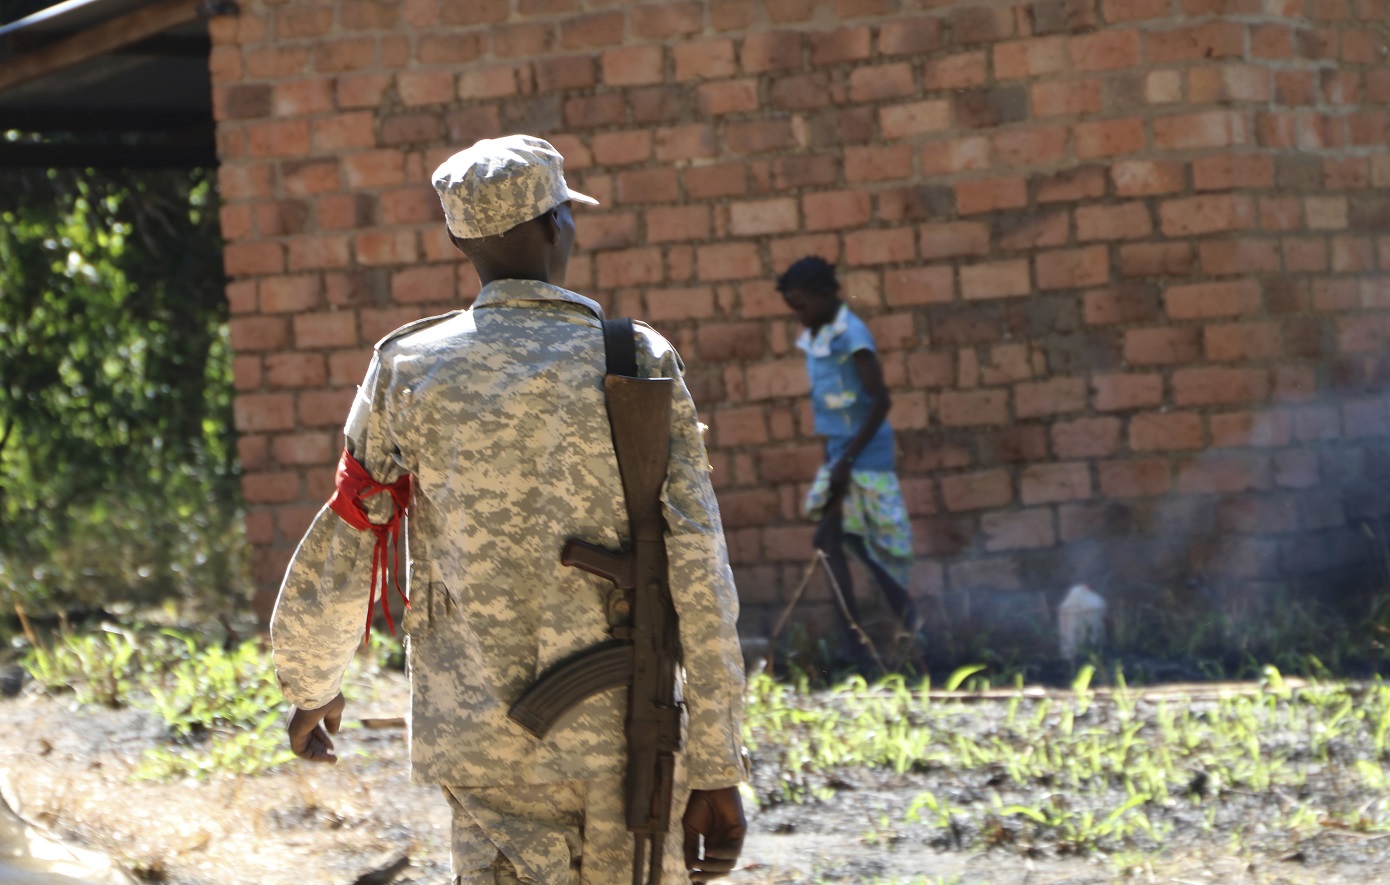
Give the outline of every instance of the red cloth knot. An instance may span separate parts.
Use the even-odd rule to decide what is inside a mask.
[[[399,545],[402,517],[407,515],[412,492],[412,478],[408,473],[389,485],[375,481],[362,465],[345,449],[340,460],[335,479],[335,491],[327,505],[350,526],[361,531],[370,531],[377,537],[373,549],[372,573],[364,643],[370,634],[373,608],[379,598],[382,611],[393,635],[395,630],[387,599],[387,584],[393,581],[405,606],[409,608],[409,600],[399,583],[398,571],[400,562]],[[384,523],[371,523],[364,500],[380,493],[389,493],[393,503],[392,516]]]

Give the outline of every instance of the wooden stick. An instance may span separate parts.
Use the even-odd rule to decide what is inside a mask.
[[[11,587],[11,592],[14,608],[24,634],[31,646],[35,648],[39,648],[39,642],[36,634],[28,618],[17,592]]]
[[[874,643],[851,613],[847,601],[830,565],[829,558],[823,550],[816,549],[817,561],[823,565],[834,595],[843,615],[858,640],[869,652],[881,672],[887,674],[888,670]]]

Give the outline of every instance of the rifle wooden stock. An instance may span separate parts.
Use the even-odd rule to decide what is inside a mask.
[[[595,574],[630,592],[631,626],[620,632],[630,636],[599,644],[552,667],[509,709],[509,717],[537,737],[543,737],[566,711],[593,694],[621,686],[629,688],[626,733],[628,756],[624,786],[627,826],[635,837],[633,883],[659,884],[670,818],[676,753],[680,748],[681,707],[676,697],[676,679],[681,657],[677,614],[670,593],[661,490],[666,478],[670,446],[669,427],[673,385],[672,379],[641,379],[609,374],[604,381],[612,433],[628,512],[631,550],[618,553],[575,539],[566,542],[561,562]]]

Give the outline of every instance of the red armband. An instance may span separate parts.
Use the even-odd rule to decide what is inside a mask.
[[[335,491],[327,505],[350,526],[361,531],[370,531],[377,536],[373,551],[372,573],[366,627],[367,637],[370,633],[373,609],[379,596],[381,607],[393,636],[394,626],[387,600],[387,584],[392,580],[407,609],[410,601],[399,585],[399,542],[402,517],[406,516],[412,492],[412,478],[408,473],[389,485],[376,482],[361,464],[345,449],[342,455],[335,478]],[[391,516],[385,523],[371,523],[364,503],[365,499],[381,493],[389,493],[393,504]]]

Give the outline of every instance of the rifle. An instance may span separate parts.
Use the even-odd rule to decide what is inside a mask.
[[[614,638],[585,650],[553,666],[511,706],[508,717],[536,737],[544,737],[559,718],[584,699],[603,691],[624,687],[629,690],[626,722],[627,760],[624,787],[627,829],[634,834],[633,885],[660,884],[666,837],[670,827],[675,755],[681,748],[681,704],[675,693],[681,657],[677,615],[670,593],[663,513],[660,494],[667,470],[673,380],[631,378],[614,372],[614,336],[609,336],[610,369],[604,380],[609,417],[628,511],[631,549],[616,552],[574,538],[567,541],[561,556],[562,563],[609,580],[625,597],[615,608],[630,615],[629,623],[612,628]],[[630,320],[616,324],[627,327],[627,350],[633,349]],[[631,354],[631,375],[635,375],[635,354]],[[650,863],[644,863],[650,843]]]

